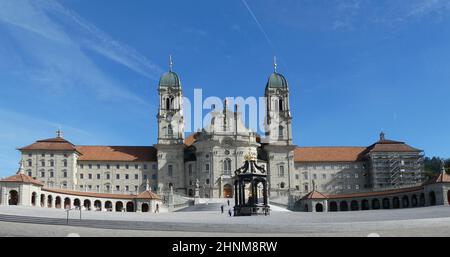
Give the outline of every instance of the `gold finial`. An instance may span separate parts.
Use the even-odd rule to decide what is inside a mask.
[[[244,156],[244,159],[247,161],[255,161],[257,160],[257,156],[253,151],[252,153],[251,148],[249,148],[249,152]]]
[[[273,62],[274,72],[277,72],[277,63],[276,56],[273,57]]]
[[[169,69],[171,72],[173,68],[173,64],[172,55],[169,55]]]

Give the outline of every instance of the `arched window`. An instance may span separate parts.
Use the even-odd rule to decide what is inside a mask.
[[[279,177],[284,177],[284,166],[282,165],[281,164],[278,168],[278,173]]]
[[[279,108],[278,106],[279,110],[279,111],[283,111],[284,107],[283,109],[283,101],[281,98],[278,103]]]
[[[224,160],[223,165],[223,167],[224,171],[223,169],[224,174],[231,174],[231,159],[228,158]]]
[[[169,124],[168,127],[168,136],[171,137],[173,136],[173,129],[171,124]]]
[[[284,132],[284,127],[280,125],[279,128],[279,132],[278,130],[279,134],[278,133],[280,139],[281,137],[282,139]]]
[[[211,120],[211,125],[215,125],[215,117],[212,117]]]
[[[171,99],[167,98],[165,100],[165,109],[170,109],[170,100]]]
[[[285,188],[285,183],[283,182],[280,183],[280,187],[281,189]]]
[[[168,165],[168,176],[172,176],[173,174],[173,165]]]

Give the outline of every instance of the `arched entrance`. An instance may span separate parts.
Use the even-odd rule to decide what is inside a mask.
[[[70,209],[71,207],[71,202],[70,198],[65,198],[64,201],[64,208],[66,209]]]
[[[390,209],[390,200],[388,198],[384,198],[382,201],[382,205],[383,209]]]
[[[142,212],[148,212],[149,210],[149,205],[147,203],[143,203],[141,207]]]
[[[134,203],[132,202],[128,202],[126,205],[126,211],[129,212],[134,212]]]
[[[370,209],[369,202],[367,199],[364,199],[361,204],[361,209],[364,210],[368,210]]]
[[[330,204],[329,211],[332,212],[337,212],[338,210],[337,203],[334,201],[330,202]]]
[[[52,208],[53,206],[52,207],[53,199],[52,195],[49,195],[47,198],[47,206],[48,208]]]
[[[350,206],[351,211],[358,211],[359,209],[359,205],[357,201],[356,200],[352,200]]]
[[[116,204],[115,208],[116,212],[122,212],[123,210],[123,203],[121,201],[117,201],[119,202],[116,202]]]
[[[113,206],[112,208],[112,202],[110,201],[106,201],[105,204],[105,209],[108,211],[112,211]]]
[[[193,190],[191,189],[189,189],[188,192],[188,196],[190,197],[195,196],[193,194]]]
[[[398,197],[394,197],[393,200],[393,208],[396,208],[394,209],[399,208],[400,208],[400,202]]]
[[[423,193],[421,193],[419,199],[419,206],[425,206],[425,194]]]
[[[79,208],[81,207],[81,202],[78,198],[74,200],[74,207]]]
[[[61,197],[57,196],[55,199],[55,208],[61,208]]]
[[[408,208],[409,206],[409,200],[408,196],[403,196],[402,201],[402,207],[404,208]]]
[[[380,203],[379,199],[373,199],[372,202],[372,209],[380,209]]]
[[[95,200],[94,202],[94,206],[97,211],[101,211],[102,209],[102,204],[100,200]]]
[[[40,199],[40,205],[41,207],[45,207],[46,202],[45,199],[45,195],[43,194],[41,194]]]
[[[417,207],[418,206],[418,202],[417,197],[418,196],[414,195],[411,197],[411,201],[412,207]]]
[[[346,201],[341,201],[340,204],[340,211],[348,211],[348,205]]]
[[[318,212],[323,212],[323,205],[321,203],[317,203],[315,207],[317,213]]]
[[[436,196],[434,191],[430,191],[429,194],[429,200],[430,206],[435,206],[436,204]]]
[[[90,210],[91,208],[91,201],[87,199],[85,199],[83,205],[86,210]]]
[[[9,193],[9,197],[8,204],[11,205],[18,205],[19,201],[19,196],[17,191],[15,190],[11,190]]]
[[[225,184],[223,188],[223,196],[226,198],[232,198],[233,196],[233,189],[231,185],[229,184]]]
[[[32,206],[36,206],[36,192],[33,192],[31,198],[31,202]]]

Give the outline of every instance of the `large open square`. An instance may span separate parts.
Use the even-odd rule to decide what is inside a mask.
[[[119,236],[174,236],[179,237],[206,236],[307,236],[356,236],[360,237],[371,236],[450,236],[450,207],[442,206],[408,209],[326,213],[312,213],[281,211],[273,211],[270,216],[231,217],[218,211],[186,212],[175,212],[158,214],[138,213],[92,212],[83,212],[81,221],[79,211],[71,211],[68,224],[66,218],[66,211],[62,210],[1,206],[0,211],[0,236],[91,236]]]

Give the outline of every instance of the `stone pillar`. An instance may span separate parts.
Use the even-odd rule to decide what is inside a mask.
[[[168,198],[168,209],[171,210],[174,208],[174,200],[173,187],[170,187]]]

